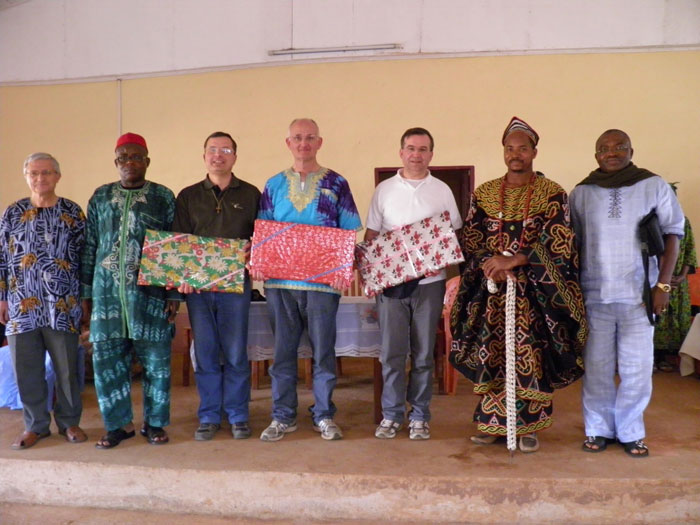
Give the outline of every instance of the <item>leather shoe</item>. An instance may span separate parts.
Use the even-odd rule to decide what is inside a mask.
[[[40,440],[51,435],[50,429],[45,432],[41,433],[37,433],[30,431],[25,431],[15,439],[11,446],[12,449],[17,450],[27,449],[33,446]]]
[[[87,441],[88,438],[85,432],[78,426],[72,426],[67,428],[59,430],[59,434],[65,436],[66,441],[70,443],[81,443]]]

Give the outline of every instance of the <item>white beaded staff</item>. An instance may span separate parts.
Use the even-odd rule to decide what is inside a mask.
[[[515,324],[516,292],[515,279],[508,277],[506,288],[505,325],[506,379],[506,415],[507,447],[512,457],[517,447],[516,426],[516,397],[515,392],[516,388],[515,359]],[[491,279],[487,279],[487,288],[490,293],[494,294],[498,292],[498,285]],[[510,252],[504,251],[503,256],[513,256]]]

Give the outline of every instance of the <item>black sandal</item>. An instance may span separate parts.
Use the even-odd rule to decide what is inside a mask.
[[[616,442],[616,440],[612,438],[608,438],[600,436],[587,436],[585,441],[583,442],[582,447],[583,451],[593,453],[598,453],[606,450],[608,444]],[[592,448],[595,446],[596,448]]]
[[[638,458],[649,457],[649,450],[646,444],[641,439],[636,441],[624,443],[620,443],[624,448],[625,453],[633,457]]]
[[[101,438],[95,445],[96,448],[101,449],[110,449],[115,447],[120,444],[123,440],[131,438],[135,436],[135,431],[133,430],[129,432],[126,431],[122,428],[112,431],[108,431],[106,435]]]
[[[167,434],[163,428],[154,426],[144,423],[145,430],[148,443],[154,445],[160,445],[165,444],[169,442],[169,438]]]

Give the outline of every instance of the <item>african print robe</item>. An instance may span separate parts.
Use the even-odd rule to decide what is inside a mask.
[[[167,291],[163,288],[151,286],[138,286],[137,281],[142,247],[146,229],[170,231],[174,216],[175,200],[172,191],[162,185],[147,181],[142,188],[130,190],[124,189],[119,182],[104,185],[97,189],[88,204],[86,243],[82,261],[81,279],[83,298],[92,298],[92,311],[90,327],[90,341],[95,342],[118,338],[125,338],[154,341],[170,340],[171,334],[166,311],[166,299],[181,299],[176,290]]]
[[[688,281],[684,280],[670,292],[669,305],[665,314],[660,316],[655,327],[654,336],[654,349],[669,352],[678,352],[691,326],[691,305]],[[689,266],[689,273],[695,273],[695,268],[697,264],[694,239],[690,221],[685,217],[684,235],[680,240],[679,253],[673,275],[680,275],[683,266]]]
[[[44,327],[76,334],[79,330],[81,317],[79,267],[85,232],[85,216],[79,205],[65,198],[59,198],[55,206],[38,208],[32,205],[29,198],[24,198],[9,206],[3,215],[0,225],[0,300],[8,302],[10,320],[6,328],[6,335],[16,335]]]
[[[567,386],[583,374],[582,352],[586,341],[587,329],[582,293],[578,281],[578,262],[566,193],[558,184],[539,174],[535,177],[528,220],[522,221],[528,185],[505,189],[502,231],[503,243],[499,243],[499,223],[501,178],[481,185],[474,193],[462,233],[462,245],[467,260],[451,315],[453,343],[449,361],[474,384],[474,392],[482,397],[473,417],[479,432],[494,435],[506,435],[505,370],[505,301],[506,283],[498,283],[498,293],[489,293],[481,266],[485,259],[503,250],[528,256],[529,264],[513,269],[516,276],[516,390],[517,434],[528,434],[551,426],[553,389]],[[523,246],[519,246],[524,221]]]

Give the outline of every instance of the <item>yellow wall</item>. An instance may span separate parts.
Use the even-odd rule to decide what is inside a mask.
[[[291,163],[283,140],[289,120],[305,115],[317,119],[325,141],[319,156],[321,163],[344,174],[349,180],[364,221],[373,186],[373,167],[398,165],[398,139],[406,127],[422,126],[432,130],[436,140],[434,165],[474,164],[478,183],[504,174],[500,137],[511,116],[518,115],[536,128],[542,138],[535,166],[569,190],[594,167],[593,146],[601,131],[615,126],[631,134],[637,164],[663,175],[669,181],[680,181],[680,199],[693,223],[700,224],[700,208],[694,202],[700,191],[700,52],[663,52],[657,53],[554,55],[429,59],[311,64],[123,81],[122,86],[122,130],[142,133],[148,140],[152,162],[147,176],[177,191],[203,177],[202,141],[209,132],[220,129],[231,133],[240,144],[236,174],[262,188],[266,179]],[[64,176],[58,192],[85,206],[95,187],[118,178],[111,157],[118,130],[118,94],[116,82],[0,88],[0,209],[28,192],[20,173],[23,158],[35,150],[51,151],[60,160]]]

